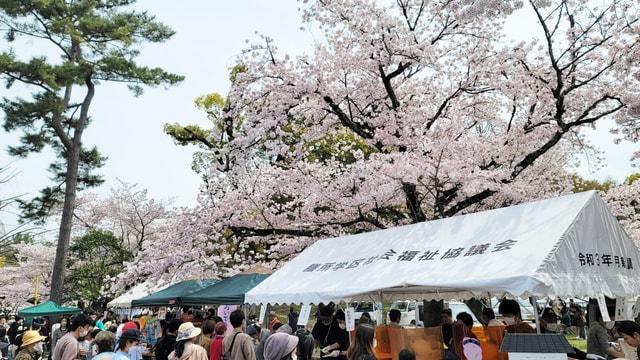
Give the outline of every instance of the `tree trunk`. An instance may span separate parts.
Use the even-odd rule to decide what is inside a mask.
[[[80,157],[80,142],[74,142],[74,146],[69,151],[67,159],[67,165],[65,181],[65,196],[57,246],[52,277],[50,299],[58,303],[63,303],[63,291],[65,275],[67,254],[70,241],[73,218],[73,214],[75,206],[78,172]]]

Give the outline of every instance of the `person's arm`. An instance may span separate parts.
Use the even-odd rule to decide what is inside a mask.
[[[615,348],[609,347],[607,353],[607,354],[613,358],[624,358],[625,356],[626,355],[622,352],[619,352],[614,349]]]

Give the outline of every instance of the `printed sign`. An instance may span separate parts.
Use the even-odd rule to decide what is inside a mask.
[[[158,311],[157,319],[158,318],[160,320],[165,320],[166,318],[166,307],[160,307]]]
[[[350,332],[355,330],[355,309],[351,307],[350,307],[346,309],[345,317],[346,325],[346,330]]]
[[[506,251],[510,250],[517,245],[518,240],[509,239],[504,241],[496,243],[486,243],[474,245],[466,248],[416,249],[407,250],[391,249],[382,254],[375,256],[366,257],[344,261],[338,261],[323,263],[317,263],[309,264],[302,272],[311,272],[346,271],[366,266],[379,261],[396,262],[423,262],[479,256],[490,253]]]
[[[227,328],[226,335],[230,334],[233,330],[233,327],[230,322],[230,314],[234,311],[235,311],[237,306],[235,305],[222,305],[218,307],[218,311],[217,315],[221,318],[222,318]]]
[[[611,321],[606,304],[605,296],[603,295],[598,295],[597,298],[598,304],[602,315],[603,321],[607,322]]]
[[[625,307],[625,298],[621,297],[617,297],[616,300],[615,317],[615,321],[622,321],[628,319],[626,318]]]
[[[264,322],[267,309],[267,304],[262,304],[260,308],[259,318],[257,319],[258,323],[263,324]]]
[[[297,325],[306,327],[307,324],[310,316],[311,310],[311,305],[303,305],[301,308],[300,313],[298,319],[298,323]]]

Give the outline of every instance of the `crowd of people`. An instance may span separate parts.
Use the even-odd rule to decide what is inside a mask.
[[[0,350],[3,358],[14,360],[140,360],[312,360],[316,348],[321,360],[375,360],[375,327],[367,313],[357,320],[354,336],[350,339],[344,311],[332,304],[320,304],[315,315],[315,324],[310,332],[303,326],[298,326],[298,313],[291,307],[286,323],[281,322],[275,312],[270,312],[264,326],[253,316],[246,317],[242,310],[234,310],[226,323],[211,308],[206,314],[198,314],[184,307],[179,317],[171,313],[161,320],[148,310],[130,320],[113,317],[98,317],[84,313],[70,317],[63,316],[51,326],[48,318],[33,320],[27,324],[20,316],[7,317],[0,315]],[[595,321],[588,327],[588,349],[586,354],[576,349],[570,358],[587,359],[587,354],[605,359],[623,357],[622,351],[611,344],[611,340],[623,337],[630,346],[640,346],[640,326],[634,322],[605,322],[596,306]],[[471,314],[464,312],[456,314],[455,320],[450,309],[444,309],[441,314],[441,329],[445,350],[444,359],[482,359],[481,344],[473,331],[474,319]],[[483,309],[480,319],[484,327],[503,326],[508,333],[535,333],[535,329],[530,323],[523,321],[519,303],[505,298],[498,307],[501,320],[497,320],[493,310],[488,307]],[[543,333],[557,332],[565,312],[572,312],[568,309],[547,308],[542,313],[539,324]],[[401,313],[393,308],[389,313],[388,328],[400,328]],[[399,360],[415,360],[415,353],[405,348],[398,355]]]

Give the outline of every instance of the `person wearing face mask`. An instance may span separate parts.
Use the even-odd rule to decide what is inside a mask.
[[[609,330],[612,330],[614,326],[614,322],[604,322],[602,314],[599,308],[596,308],[595,313],[596,321],[591,324],[587,337],[587,354],[600,356],[606,358],[624,358],[625,354],[616,350],[609,346],[610,339]]]
[[[346,360],[347,351],[349,347],[349,335],[346,329],[345,315],[343,310],[339,309],[333,318],[332,323],[329,327],[329,330],[324,339],[324,343],[321,349],[321,358],[335,358],[339,360]]]
[[[43,341],[47,338],[40,335],[37,331],[33,330],[29,330],[24,333],[22,337],[22,343],[19,351],[14,360],[37,360],[41,358],[43,351]]]
[[[355,333],[355,339],[353,345],[348,349],[347,354],[348,360],[376,360],[374,352],[375,344],[375,331],[374,327],[368,324],[362,324],[357,326]]]
[[[70,331],[58,340],[53,351],[52,360],[74,360],[78,357],[84,357],[86,354],[84,350],[79,347],[79,338],[84,338],[89,332],[92,321],[86,314],[79,314],[72,319],[71,324]]]
[[[142,359],[140,354],[140,359],[138,359],[138,353],[137,349],[139,346],[141,339],[141,332],[137,329],[129,329],[124,331],[119,339],[118,344],[118,349],[115,353],[130,360],[138,360]]]
[[[340,330],[337,321],[334,321],[333,316],[333,308],[332,304],[326,305],[320,304],[317,316],[317,320],[313,328],[311,333],[317,345],[323,350],[334,343],[330,342],[329,336],[333,337],[335,333]],[[322,350],[320,354],[321,358],[325,358],[325,352]]]
[[[500,304],[498,310],[502,316],[504,321],[507,326],[505,331],[508,333],[536,333],[536,331],[533,327],[522,320],[520,306],[517,301],[509,299],[503,299]]]
[[[295,360],[296,350],[299,341],[298,337],[283,333],[275,333],[268,338],[265,343],[264,356],[264,360]]]

